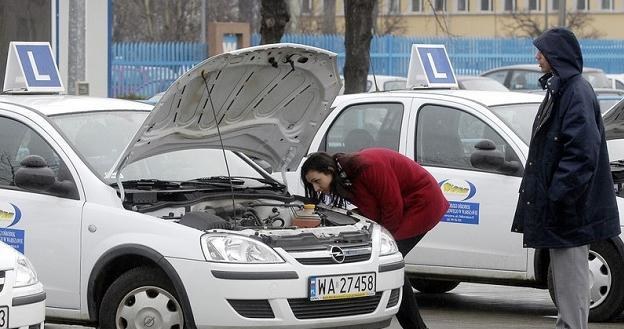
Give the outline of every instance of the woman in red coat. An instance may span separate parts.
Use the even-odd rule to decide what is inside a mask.
[[[349,154],[339,153],[332,156],[322,152],[311,154],[302,165],[301,176],[305,189],[305,195],[317,203],[324,202],[343,208],[347,202],[356,206],[361,214],[384,226],[392,234],[403,257],[421,240],[423,236],[437,224],[446,212],[449,206],[435,178],[413,160],[389,149],[372,148]],[[403,296],[397,319],[403,328],[426,328],[419,312],[410,282],[406,275],[403,290]]]

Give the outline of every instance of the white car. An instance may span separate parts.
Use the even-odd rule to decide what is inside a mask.
[[[373,74],[367,76],[366,88],[366,92],[375,92],[384,91],[399,90],[406,89],[407,78],[399,76],[379,75],[371,75]],[[340,95],[344,94],[344,77],[340,75],[343,85],[339,92],[339,96]]]
[[[624,90],[624,74],[606,74],[607,78],[608,78],[612,88],[622,90]]]
[[[0,328],[39,329],[44,329],[45,309],[45,305],[46,295],[41,284],[38,279],[35,269],[26,256],[17,251],[10,246],[0,241]],[[5,222],[9,222],[9,225],[13,222],[16,216],[15,212],[9,212],[7,213],[0,213],[0,226]],[[11,237],[6,235],[1,238],[11,240]]]
[[[311,47],[282,44],[237,50],[208,59],[187,72],[172,85],[155,107],[131,101],[52,95],[1,95],[0,103],[0,200],[7,200],[21,212],[21,220],[10,228],[21,231],[25,251],[37,268],[47,293],[47,317],[75,322],[98,323],[100,328],[337,328],[386,328],[399,307],[405,265],[392,237],[382,227],[362,217],[324,208],[316,208],[317,227],[307,228],[295,224],[304,203],[241,152],[266,161],[274,167],[296,169],[320,123],[329,113],[329,107],[340,87],[335,54]],[[1,211],[13,209],[1,203]]]
[[[420,163],[436,178],[451,206],[444,218],[406,257],[406,273],[411,277],[414,287],[420,291],[440,293],[451,290],[462,281],[550,288],[548,251],[524,248],[522,235],[510,232],[518,196],[518,191],[527,155],[533,120],[543,96],[522,93],[457,90],[420,90],[338,96],[332,106],[334,109],[324,122],[314,138],[309,151],[352,152],[367,147],[384,147],[396,150]],[[624,234],[608,241],[592,244],[589,259],[592,280],[590,319],[594,321],[605,321],[619,315],[624,308]],[[298,171],[284,174],[294,194],[303,190]],[[621,222],[624,226],[624,199],[617,197]]]

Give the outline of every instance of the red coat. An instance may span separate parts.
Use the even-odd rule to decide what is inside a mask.
[[[425,233],[433,228],[440,220],[448,209],[449,205],[434,177],[413,160],[397,152],[391,150],[378,148],[371,148],[357,152],[354,161],[342,161],[338,159],[344,171],[352,184],[353,200],[348,200],[357,207],[363,215],[379,223],[391,232],[396,240],[401,240],[414,237]]]

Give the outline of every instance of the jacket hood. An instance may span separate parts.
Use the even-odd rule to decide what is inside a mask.
[[[583,67],[583,61],[580,46],[576,37],[570,30],[563,28],[554,28],[548,30],[533,41],[534,46],[546,57],[554,72],[563,82],[571,78],[576,75],[581,74]]]
[[[124,166],[151,156],[181,150],[197,148],[225,148],[267,161],[276,170],[294,170],[307,152],[310,143],[325,118],[330,112],[330,107],[341,86],[338,73],[335,53],[308,46],[292,44],[272,44],[233,51],[212,57],[197,65],[177,79],[164,94],[115,165],[111,173],[117,172]]]

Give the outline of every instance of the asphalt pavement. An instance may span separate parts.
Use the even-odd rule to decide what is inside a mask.
[[[480,329],[484,328],[499,329],[554,329],[554,325],[557,311],[550,298],[547,290],[519,287],[512,287],[463,283],[449,293],[441,294],[425,294],[417,293],[417,298],[423,318],[430,329]],[[589,329],[624,329],[624,313],[614,321],[609,323],[590,323]],[[87,327],[53,324],[47,323],[44,329],[92,329]],[[394,318],[389,329],[402,329]]]

